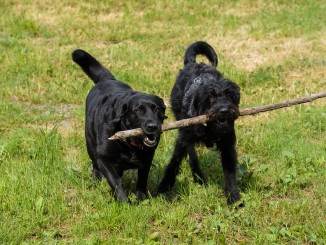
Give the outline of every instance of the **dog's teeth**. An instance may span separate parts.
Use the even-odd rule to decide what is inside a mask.
[[[150,140],[147,136],[144,140],[144,144],[149,147],[152,147],[156,145],[157,143],[156,138],[155,138],[152,140]]]
[[[206,127],[208,125],[205,123],[201,124]]]

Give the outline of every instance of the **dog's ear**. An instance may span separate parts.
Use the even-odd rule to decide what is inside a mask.
[[[233,101],[238,105],[240,102],[240,89],[236,84],[236,86],[233,90],[232,97]]]
[[[240,90],[239,86],[235,83],[228,79],[225,79],[225,80],[228,84],[227,88],[225,92],[228,97],[232,99],[233,103],[236,103],[234,104],[239,105],[240,101]]]
[[[123,103],[118,113],[117,117],[121,118],[122,117],[125,115],[128,110],[128,104],[127,103]]]
[[[117,110],[115,115],[114,120],[112,120],[113,123],[117,123],[121,122],[121,120],[124,115],[128,110],[128,106],[127,103],[123,103]]]
[[[238,105],[240,102],[240,88],[235,95],[235,100]]]
[[[108,96],[106,95],[102,98],[101,103],[103,106],[108,99]]]
[[[164,102],[162,98],[160,98],[160,103],[161,111],[160,116],[161,120],[167,119],[168,118],[165,114],[166,107]]]

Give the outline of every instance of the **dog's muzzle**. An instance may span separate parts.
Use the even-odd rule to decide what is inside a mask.
[[[146,136],[143,140],[144,145],[148,147],[152,147],[156,146],[158,142],[157,141],[157,137],[155,136]]]
[[[149,147],[153,147],[157,145],[158,143],[158,139],[157,135],[159,135],[160,131],[160,126],[156,123],[152,123],[146,123],[144,128],[143,130],[145,134],[145,137],[143,138],[143,142],[145,146]]]
[[[225,125],[228,124],[229,121],[233,121],[238,117],[239,113],[238,109],[236,108],[231,108],[223,107],[218,109],[216,108],[211,109],[208,113],[208,115],[210,119],[215,121],[219,124],[221,125]]]
[[[227,123],[228,119],[230,119],[232,117],[230,111],[225,108],[222,108],[218,113],[217,117],[217,121],[222,124]]]

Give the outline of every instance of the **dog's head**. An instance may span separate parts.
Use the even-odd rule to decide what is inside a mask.
[[[162,99],[154,95],[144,94],[140,93],[136,93],[127,100],[122,106],[122,111],[120,121],[122,130],[125,130],[137,128],[141,128],[144,133],[144,135],[137,137],[137,142],[142,142],[145,146],[149,147],[153,147],[157,145],[159,140],[159,137],[161,133],[161,125],[166,118],[165,113],[166,108]]]
[[[233,126],[233,122],[239,115],[239,110],[238,106],[240,101],[240,89],[236,84],[229,80],[222,77],[216,78],[215,74],[205,73],[195,78],[190,87],[186,93],[184,98],[184,104],[187,103],[187,112],[188,116],[192,117],[201,115],[206,114],[215,125],[219,128],[225,128],[229,126]],[[185,100],[189,101],[187,102]]]

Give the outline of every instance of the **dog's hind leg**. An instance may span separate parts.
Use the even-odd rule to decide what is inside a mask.
[[[95,180],[101,181],[102,177],[102,175],[100,169],[99,169],[95,160],[93,149],[90,145],[90,144],[87,140],[86,145],[89,157],[91,158],[92,165],[93,167],[92,174],[92,178]]]
[[[198,157],[195,149],[194,145],[192,145],[188,147],[189,161],[189,162],[194,180],[197,183],[202,184],[200,185],[206,184],[206,180],[200,168],[199,163]]]
[[[237,156],[235,148],[235,135],[234,133],[225,137],[224,136],[223,143],[220,148],[221,152],[222,164],[224,174],[225,182],[225,193],[227,198],[228,204],[231,204],[240,200],[240,196],[237,184],[236,178],[236,174]]]
[[[181,140],[178,139],[176,143],[172,157],[170,161],[170,162],[166,168],[163,178],[160,183],[158,187],[158,193],[163,193],[169,190],[174,186],[177,174],[179,173],[180,165],[187,152],[187,146],[183,145]]]

